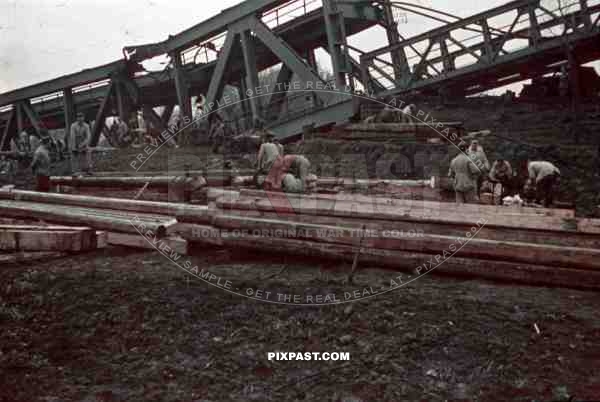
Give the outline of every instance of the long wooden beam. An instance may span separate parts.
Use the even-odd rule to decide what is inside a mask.
[[[83,225],[104,230],[131,233],[139,233],[139,229],[132,223],[138,221],[144,224],[145,230],[150,230],[158,237],[164,237],[172,231],[176,224],[176,220],[166,216],[151,215],[140,213],[125,213],[120,211],[57,205],[50,209],[47,204],[43,203],[26,202],[9,200],[0,200],[0,215],[6,217],[36,219],[63,224]]]
[[[18,190],[12,190],[6,191],[0,190],[0,199],[7,199],[63,205],[69,205],[124,211],[129,211],[170,216],[182,215],[187,213],[204,214],[208,213],[208,206],[174,203],[134,200],[128,199],[63,194]]]
[[[195,191],[205,186],[207,181],[203,177],[167,176],[108,176],[104,177],[84,176],[77,177],[69,176],[51,176],[50,181],[52,185],[64,185],[76,187],[121,187],[142,186],[149,182],[151,187],[180,187],[191,191]]]
[[[262,190],[250,189],[241,189],[238,197],[249,198],[275,199],[284,197],[290,199],[327,200],[337,202],[349,202],[355,204],[385,205],[403,207],[415,207],[435,211],[452,211],[466,213],[471,213],[475,215],[481,214],[510,215],[516,215],[520,216],[527,215],[552,216],[566,218],[575,218],[575,211],[571,209],[564,209],[521,207],[509,207],[492,205],[476,204],[459,204],[452,202],[446,202],[419,200],[408,200],[371,195],[356,194],[350,193],[326,194],[290,194],[278,192],[267,192]]]
[[[408,221],[419,223],[436,222],[450,224],[466,224],[475,225],[482,219],[486,220],[486,225],[497,227],[513,227],[525,229],[540,229],[567,232],[571,222],[559,217],[506,215],[498,216],[494,214],[479,216],[473,213],[449,212],[420,208],[402,207],[383,205],[354,204],[349,202],[338,202],[327,200],[315,200],[303,199],[297,200],[292,198],[285,201],[279,200],[250,200],[226,201],[218,202],[219,207],[226,209],[246,209],[283,214],[302,214],[326,216],[333,216],[341,218],[377,219],[399,221]]]
[[[542,245],[527,243],[490,240],[473,237],[458,237],[424,234],[417,236],[393,234],[388,231],[374,230],[365,231],[358,229],[276,220],[271,220],[225,215],[217,215],[212,221],[213,226],[229,230],[223,235],[230,236],[245,233],[268,233],[272,236],[303,239],[321,243],[334,243],[354,246],[361,240],[361,247],[379,249],[420,252],[435,255],[455,252],[458,257],[493,259],[541,265],[571,267],[586,269],[600,270],[600,251],[596,249]],[[200,231],[196,233],[201,236],[204,232]]]
[[[431,266],[432,254],[404,251],[379,249],[363,247],[360,256],[360,267],[386,267],[410,272],[412,277],[405,277],[406,280],[431,272],[455,276],[472,277],[547,286],[567,287],[600,290],[600,272],[596,271],[501,261],[489,259],[469,258],[453,256],[444,258],[440,264],[436,259]],[[267,250],[271,253],[330,259],[337,262],[344,261],[351,263],[358,249],[354,246],[332,243],[324,243],[311,241],[268,236],[241,235],[239,236],[229,236],[218,238],[221,245],[231,249]],[[206,243],[213,246],[218,242],[213,238],[207,238]],[[205,240],[201,237],[195,240],[201,242]],[[433,270],[428,267],[435,266]]]
[[[26,229],[8,229],[0,228],[0,250],[9,251],[67,251],[74,252],[90,250],[96,248],[96,231],[90,228],[86,230],[44,230],[42,227],[36,230]]]

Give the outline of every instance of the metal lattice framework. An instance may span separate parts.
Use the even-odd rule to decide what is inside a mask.
[[[308,124],[319,126],[344,121],[357,110],[351,99],[316,91],[311,94],[314,101],[306,109],[284,112],[283,104],[294,96],[284,91],[270,93],[263,97],[244,98],[245,90],[259,85],[259,72],[281,64],[276,83],[284,83],[294,79],[306,82],[323,81],[316,68],[315,49],[322,48],[330,55],[335,86],[359,87],[383,96],[410,91],[455,92],[462,95],[479,92],[554,71],[567,58],[580,64],[600,58],[599,37],[600,0],[518,0],[467,18],[461,18],[437,11],[434,17],[426,7],[394,1],[330,0],[248,0],[161,42],[124,47],[122,60],[9,92],[0,95],[0,148],[5,149],[16,134],[27,127],[39,134],[42,128],[69,128],[75,112],[81,111],[94,120],[92,144],[98,140],[107,115],[117,113],[124,119],[134,110],[142,110],[155,126],[164,129],[174,106],[179,104],[185,116],[191,117],[191,95],[205,95],[208,104],[219,102],[226,85],[236,88],[243,99],[242,106],[250,119],[264,119],[272,130],[281,136],[299,133]],[[446,25],[410,38],[404,38],[397,29],[398,10],[433,18]],[[346,38],[376,25],[382,26],[387,34],[388,46],[367,53],[349,45]],[[148,72],[140,65],[143,61],[165,54],[171,60],[162,72]],[[159,117],[151,108],[164,105],[165,112]]]
[[[600,0],[570,0],[562,1],[517,0],[496,8],[445,25],[441,27],[360,56],[363,79],[371,80],[372,90],[383,95],[396,94],[413,90],[425,90],[429,88],[470,94],[505,85],[558,70],[558,63],[568,58],[567,53],[573,51],[579,64],[598,59],[600,52],[598,44],[600,7]]]

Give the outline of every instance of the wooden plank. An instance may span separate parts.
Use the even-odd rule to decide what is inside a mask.
[[[429,223],[466,224],[473,225],[485,218],[487,226],[520,228],[525,229],[539,229],[559,231],[566,231],[565,223],[563,219],[559,217],[521,216],[496,216],[492,215],[480,216],[473,214],[422,209],[403,207],[392,207],[385,205],[374,206],[365,204],[354,204],[346,202],[336,202],[329,200],[288,199],[286,203],[275,200],[245,200],[229,201],[220,199],[216,201],[218,207],[224,209],[254,209],[267,212],[303,214],[327,216],[334,216],[343,218],[375,219],[401,221],[410,221],[418,223]]]
[[[47,261],[47,260],[64,257],[68,255],[68,254],[61,252],[22,252],[18,253],[10,254],[6,255],[0,254],[0,264],[9,264],[31,262],[41,260]]]
[[[429,270],[429,266],[432,256],[428,254],[393,250],[369,249],[363,249],[360,255],[361,267],[386,267],[414,272],[418,271],[420,275],[430,272],[467,277],[473,277],[521,283],[532,285],[539,285],[596,290],[600,289],[600,272],[585,270],[551,267],[536,265],[481,259],[464,258],[449,256],[440,263],[434,263],[435,269]],[[302,240],[257,236],[247,236],[243,237],[230,237],[223,240],[228,248],[243,248],[253,250],[268,250],[273,253],[330,259],[337,262],[344,261],[351,263],[357,250],[354,246],[337,244],[313,242]]]
[[[55,231],[57,230],[47,231],[39,230],[35,231],[27,230],[29,231],[2,230],[0,233],[0,250],[7,251],[58,251],[73,252],[82,251],[82,233],[78,231]]]
[[[165,252],[169,255],[171,251],[180,255],[188,255],[188,241],[182,238],[175,236],[171,236],[163,238],[154,243],[152,239],[149,239],[139,234],[134,234],[111,232],[107,232],[107,240],[108,244],[135,248],[150,249],[158,249],[162,250],[167,247],[170,248]]]
[[[174,186],[184,188],[190,191],[195,191],[206,186],[206,180],[202,177],[168,176],[109,176],[105,177],[83,176],[53,176],[49,179],[52,185],[65,185],[75,187],[127,187],[136,186],[134,187],[142,186],[149,182],[151,187],[169,187]]]
[[[25,201],[77,206],[124,211],[138,212],[148,214],[155,214],[171,216],[181,215],[186,213],[193,214],[198,214],[206,213],[208,207],[204,206],[177,203],[146,201],[104,197],[75,195],[17,190],[5,191],[0,191],[0,199],[8,199]]]
[[[50,225],[46,226],[40,225],[5,224],[4,224],[0,224],[0,231],[5,230],[20,230],[25,231],[30,230],[34,231],[38,230],[42,230],[53,231],[53,230],[60,231],[80,231],[91,230],[91,228],[86,226],[78,226]]]
[[[95,231],[88,227],[51,226],[31,225],[0,225],[0,249],[9,250],[44,251],[82,251],[91,250],[97,248],[97,242]]]
[[[87,225],[96,229],[134,233],[138,233],[139,227],[143,226],[145,230],[151,230],[161,237],[166,236],[178,221],[167,216],[148,217],[140,213],[133,213],[127,214],[118,211],[55,205],[51,209],[48,204],[28,202],[21,202],[10,200],[0,200],[0,215],[7,217],[20,218],[33,218],[51,222],[66,223],[78,225]],[[138,227],[134,226],[134,222],[138,222]]]
[[[277,192],[267,192],[263,190],[251,189],[240,189],[239,196],[243,198],[264,198],[275,199],[284,197],[298,199],[329,200],[339,202],[346,202],[379,205],[402,206],[415,206],[434,210],[453,211],[478,214],[521,215],[528,215],[551,216],[567,218],[575,218],[575,210],[565,209],[539,208],[525,207],[511,207],[477,204],[459,204],[452,202],[447,202],[420,200],[408,200],[386,197],[375,195],[368,195],[348,193],[341,192],[336,194],[296,194]]]
[[[416,234],[422,233],[457,237],[462,236],[473,227],[465,223],[459,224],[453,224],[434,222],[424,222],[396,221],[381,219],[340,218],[329,216],[304,215],[300,214],[286,215],[270,212],[251,210],[221,210],[222,214],[268,219],[282,220],[326,225],[340,227],[360,228],[364,226],[368,229],[375,230],[393,230],[401,232]],[[494,227],[489,227],[485,225],[478,233],[477,237],[490,240],[523,242],[527,243],[544,244],[569,247],[600,248],[600,236],[582,232],[568,233],[539,229],[529,229]]]
[[[600,250],[577,247],[566,247],[481,239],[471,231],[466,232],[460,237],[425,234],[394,233],[390,231],[372,230],[365,231],[355,228],[341,228],[337,226],[328,226],[285,221],[218,215],[213,220],[213,225],[219,228],[227,229],[229,233],[267,233],[284,237],[299,238],[319,242],[355,245],[362,237],[362,247],[420,252],[434,255],[449,250],[459,250],[456,255],[474,258],[482,258],[542,265],[572,267],[600,270]],[[192,232],[197,236],[207,235],[214,238],[214,234],[203,229]]]

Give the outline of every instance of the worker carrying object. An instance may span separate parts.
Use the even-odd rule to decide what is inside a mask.
[[[449,177],[453,178],[457,204],[458,203],[472,203],[478,201],[477,190],[477,184],[478,176],[482,173],[466,153],[467,149],[466,144],[462,143],[458,145],[460,153],[450,162]]]

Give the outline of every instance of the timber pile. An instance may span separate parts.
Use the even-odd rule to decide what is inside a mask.
[[[449,203],[419,202],[358,196],[353,194],[335,195],[286,195],[250,190],[235,191],[212,188],[209,192],[209,213],[200,217],[179,216],[181,234],[191,241],[224,247],[279,251],[283,253],[340,260],[351,262],[359,250],[361,264],[412,270],[424,275],[432,261],[438,273],[546,285],[600,290],[600,221],[574,218],[574,211],[518,207],[514,208],[482,205],[460,205]]]
[[[21,219],[35,219],[63,224],[84,225],[107,232],[105,242],[109,244],[152,249],[160,238],[160,245],[167,245],[181,254],[187,254],[187,241],[174,234],[177,222],[174,217],[185,212],[192,216],[206,215],[208,207],[176,203],[156,202],[100,197],[35,192],[8,189],[0,191],[0,216]]]
[[[273,193],[250,189],[232,190],[210,187],[207,191],[208,205],[193,205],[7,190],[0,191],[0,213],[4,216],[27,217],[87,226],[107,230],[107,243],[153,248],[152,244],[132,222],[144,223],[145,230],[153,230],[171,249],[183,254],[187,253],[188,242],[234,249],[267,250],[300,256],[324,258],[352,262],[358,253],[361,265],[407,270],[420,275],[435,267],[436,272],[457,275],[553,286],[600,289],[600,220],[574,218],[573,210],[445,203],[368,196],[350,193],[309,195]]]
[[[97,233],[94,229],[87,227],[55,226],[25,225],[0,225],[0,250],[13,252],[30,251],[65,252],[78,252],[94,250],[105,246],[103,239],[104,235],[102,232]]]
[[[459,138],[463,123],[459,122],[437,122],[432,125],[425,123],[416,123],[412,124],[400,123],[363,123],[343,125],[328,132],[315,134],[320,138],[357,141],[386,142],[399,144],[418,143],[427,143],[431,139],[443,138],[440,132],[447,129],[448,130],[443,132],[446,137],[455,132]]]

